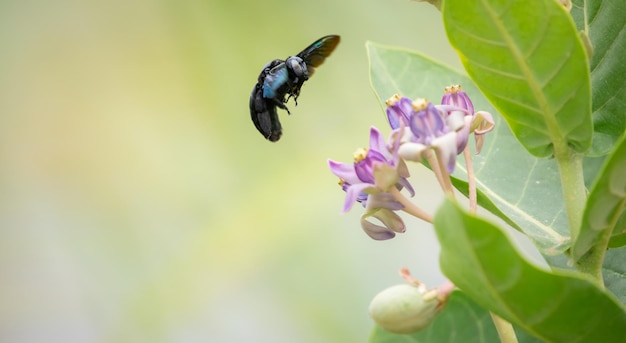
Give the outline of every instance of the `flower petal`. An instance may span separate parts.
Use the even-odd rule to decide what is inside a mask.
[[[400,178],[406,178],[410,177],[410,175],[407,164],[406,163],[403,159],[399,159],[398,163],[396,167],[396,170]]]
[[[376,127],[372,126],[370,128],[370,140],[369,144],[370,150],[374,150],[383,153],[388,152],[385,140],[381,133],[380,132]]]
[[[470,125],[472,118],[473,117],[467,116],[464,117],[465,123],[464,127],[461,130],[457,131],[457,144],[456,142],[457,150],[457,154],[461,154],[463,152],[467,145],[469,137],[470,129]]]
[[[481,152],[483,144],[484,144],[484,135],[480,134],[476,134],[474,135],[475,141],[475,147],[476,151],[475,154],[479,154]]]
[[[356,174],[354,167],[354,164],[348,164],[334,161],[329,159],[328,164],[331,172],[341,179],[345,180],[347,183],[351,184],[360,183],[361,181]]]
[[[386,191],[393,187],[397,184],[399,179],[396,168],[387,164],[378,163],[374,165],[373,175],[375,180],[375,184],[380,190]]]
[[[495,126],[495,123],[492,116],[489,112],[483,111],[479,111],[474,115],[471,125],[471,131],[477,134],[484,134],[493,130]]]
[[[404,159],[417,162],[422,162],[422,155],[425,150],[429,148],[429,147],[423,144],[419,143],[414,143],[408,142],[403,144],[399,147],[398,152],[399,156]]]
[[[413,135],[413,141],[427,145],[430,145],[435,138],[448,132],[448,129],[440,112],[433,104],[429,102],[424,109],[415,112],[410,121],[410,128]]]
[[[406,178],[400,178],[398,182],[402,187],[406,188],[412,198],[415,194],[415,192],[412,186]]]
[[[381,221],[385,226],[393,231],[398,233],[402,233],[406,231],[405,225],[402,219],[399,215],[392,211],[387,209],[382,209],[378,211],[372,216]]]
[[[454,131],[458,131],[462,129],[466,126],[467,122],[465,119],[467,117],[471,119],[473,117],[469,116],[466,116],[464,111],[460,111],[457,110],[449,112],[449,113],[446,118],[446,124],[449,129]]]
[[[462,90],[460,85],[454,85],[445,88],[445,93],[442,99],[441,103],[444,104],[453,105],[461,107],[465,109],[469,112],[471,116],[474,112],[474,107],[472,102],[467,94]]]
[[[474,133],[476,150],[476,154],[480,153],[484,142],[484,134],[488,133],[494,129],[495,125],[492,115],[488,112],[483,111],[479,111],[475,115],[471,125]]]
[[[452,173],[454,169],[456,161],[457,149],[457,132],[451,132],[439,137],[433,141],[433,145],[437,154],[439,160],[446,164],[448,173]]]
[[[391,128],[394,130],[399,128],[403,125],[408,125],[409,118],[413,111],[411,105],[412,101],[405,97],[401,97],[396,94],[390,99],[386,102],[388,106],[386,110],[389,123]]]
[[[368,183],[359,183],[357,184],[353,184],[349,186],[346,190],[346,196],[342,213],[348,212],[352,207],[362,193],[369,189],[375,190],[374,186]]]
[[[380,209],[399,210],[403,209],[404,207],[401,203],[396,200],[394,196],[389,193],[383,192],[378,193],[369,195],[366,208],[367,208],[367,213],[373,215],[373,213]]]
[[[374,224],[362,217],[361,220],[361,225],[366,234],[375,240],[387,240],[395,237],[395,233],[387,228],[383,226]]]

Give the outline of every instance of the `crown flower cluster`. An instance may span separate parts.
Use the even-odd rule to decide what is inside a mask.
[[[366,209],[361,218],[361,226],[370,237],[377,240],[389,239],[406,230],[403,220],[396,212],[403,211],[427,221],[432,221],[432,216],[411,203],[400,191],[406,190],[411,198],[416,194],[408,180],[410,176],[406,161],[417,162],[427,161],[440,180],[449,180],[449,174],[453,172],[457,156],[467,149],[469,135],[473,133],[475,137],[476,154],[482,147],[485,134],[494,128],[494,122],[490,113],[482,111],[475,112],[473,104],[469,97],[459,85],[446,87],[441,103],[436,105],[423,98],[413,100],[396,94],[386,101],[386,112],[391,131],[387,140],[376,127],[370,127],[369,148],[360,148],[354,154],[353,164],[328,160],[329,169],[339,178],[339,185],[346,193],[342,212],[348,212],[355,203],[359,203]],[[371,222],[372,217],[378,222]]]

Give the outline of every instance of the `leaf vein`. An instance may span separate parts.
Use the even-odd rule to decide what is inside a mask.
[[[477,60],[469,60],[472,64],[473,67],[477,67],[484,70],[488,71],[496,75],[498,75],[509,78],[517,80],[524,80],[524,76],[520,74],[516,74],[508,72],[485,65],[481,63]]]
[[[482,36],[479,36],[470,31],[464,29],[460,27],[455,27],[456,30],[465,35],[470,39],[477,40],[493,46],[502,47],[506,47],[506,46],[505,42],[504,42],[488,39]]]
[[[544,224],[507,200],[503,198],[484,183],[477,176],[476,180],[477,184],[483,192],[503,206],[509,208],[509,210],[536,227],[541,231],[545,233],[549,239],[553,242],[555,246],[563,243],[566,239],[566,238],[550,227]],[[465,167],[457,164],[460,169],[467,174]]]
[[[530,181],[530,176],[533,172],[538,164],[538,160],[536,159],[535,159],[533,164],[529,170],[525,181],[523,187],[522,185],[521,193],[518,200],[514,205],[516,206],[519,205],[524,198]]]

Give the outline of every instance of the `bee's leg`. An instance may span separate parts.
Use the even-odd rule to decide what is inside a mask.
[[[288,97],[284,100],[285,104],[290,98],[293,98],[296,106],[298,105],[297,100],[299,96],[299,89],[295,88],[294,89],[294,90],[289,93],[288,92]]]
[[[280,101],[278,99],[274,98],[272,98],[272,100],[276,106],[282,109],[287,111],[289,115],[290,114],[291,114],[289,110],[285,104],[283,103],[287,101],[286,100]]]

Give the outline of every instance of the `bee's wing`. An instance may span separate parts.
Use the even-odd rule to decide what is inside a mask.
[[[334,50],[340,41],[340,36],[336,35],[329,35],[321,38],[316,41],[300,52],[297,56],[303,59],[306,64],[308,71],[309,77],[314,73],[315,68],[322,64],[325,60]]]

